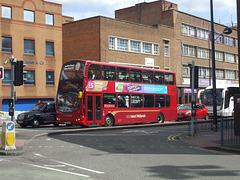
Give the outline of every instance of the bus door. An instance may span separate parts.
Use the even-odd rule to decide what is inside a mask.
[[[87,122],[88,126],[90,124],[102,124],[101,111],[101,95],[97,94],[88,94],[87,97],[86,102],[87,100],[87,112],[86,110],[87,114]]]

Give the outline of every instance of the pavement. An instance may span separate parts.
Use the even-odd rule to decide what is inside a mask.
[[[216,131],[212,131],[208,130],[210,131],[200,131],[195,133],[194,136],[190,136],[187,134],[182,134],[177,137],[179,140],[192,146],[197,147],[218,151],[232,153],[236,154],[240,154],[240,143],[233,145],[235,144],[229,145],[222,145],[221,142],[221,136],[220,131],[214,132]],[[102,130],[106,129],[106,127],[93,127],[89,128],[77,128],[63,129],[51,131],[40,131],[42,132],[36,131],[34,135],[33,132],[16,132],[16,136],[15,141],[16,150],[6,150],[0,149],[0,157],[1,155],[10,156],[16,156],[21,155],[27,152],[29,142],[35,138],[42,136],[47,136],[51,134],[63,133],[74,132],[85,131]],[[119,126],[107,127],[108,130],[110,128],[113,129],[139,127],[146,127],[146,123],[145,125],[141,125]],[[167,123],[166,123],[160,125],[164,125],[169,126],[169,125],[173,125],[175,124]],[[160,124],[148,124],[147,126],[155,126]],[[240,137],[238,137],[239,139],[240,141]]]

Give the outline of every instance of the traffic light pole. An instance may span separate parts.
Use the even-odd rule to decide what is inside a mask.
[[[12,56],[12,57],[9,58],[9,60],[11,63],[11,99],[13,103],[11,108],[10,106],[9,109],[9,114],[11,117],[11,121],[13,121],[14,112],[15,108],[14,109],[15,103],[14,98],[15,100],[14,93],[14,69],[15,65],[14,65],[17,61],[17,59]]]
[[[191,95],[192,103],[190,104],[193,104],[194,98],[194,74],[195,68],[194,61],[192,61],[191,68],[192,68],[191,81],[192,82],[191,85]],[[194,134],[194,125],[195,117],[195,113],[192,112],[196,109],[193,109],[193,105],[191,108],[191,124],[190,133],[192,137]]]

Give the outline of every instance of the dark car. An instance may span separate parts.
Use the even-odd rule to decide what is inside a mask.
[[[55,105],[55,101],[44,101],[42,102],[40,101],[33,107],[31,111],[19,114],[17,117],[17,122],[21,127],[25,127],[29,125],[30,125],[33,127],[39,127],[40,125],[47,124],[54,124],[55,126],[59,126],[58,125],[56,122],[56,114]]]
[[[191,118],[191,104],[186,104],[182,106],[177,110],[178,121],[179,120],[190,120]],[[203,119],[208,120],[209,117],[208,110],[204,104],[197,104],[196,107],[196,114],[195,119]]]

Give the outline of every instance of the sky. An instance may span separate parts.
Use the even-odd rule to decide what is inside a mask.
[[[152,2],[158,0],[44,0],[57,3],[62,4],[62,10],[63,15],[74,17],[74,20],[79,20],[101,15],[107,17],[114,18],[114,11],[118,9],[129,7],[139,3],[146,2]],[[236,4],[237,0],[213,0],[214,21],[221,24],[227,25],[233,23],[237,23],[237,19]],[[169,1],[178,4],[178,10],[195,16],[210,20],[210,0],[167,0]]]

